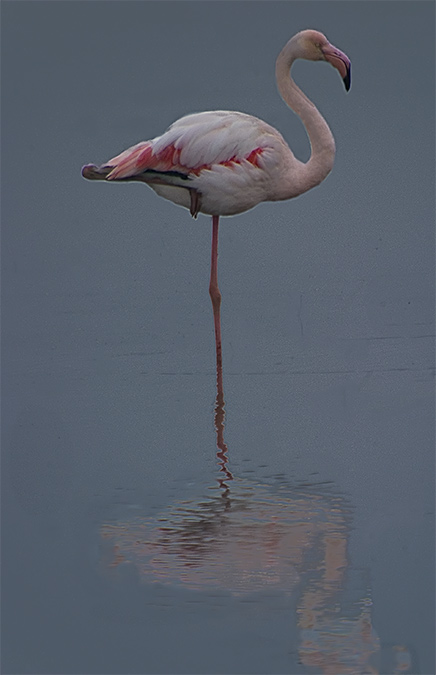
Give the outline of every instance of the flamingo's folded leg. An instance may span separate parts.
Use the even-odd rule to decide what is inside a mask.
[[[190,192],[190,212],[192,217],[196,219],[201,207],[201,193],[194,188],[188,188]]]

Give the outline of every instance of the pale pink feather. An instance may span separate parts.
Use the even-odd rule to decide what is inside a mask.
[[[270,145],[268,136],[280,136],[276,130],[260,120],[241,113],[226,111],[214,111],[186,116],[172,125],[163,135],[149,141],[139,143],[106,162],[106,166],[115,168],[107,175],[107,180],[118,180],[134,176],[148,170],[163,172],[170,171],[198,175],[204,169],[211,170],[214,165],[230,166],[246,160],[255,166],[259,166],[259,155]]]

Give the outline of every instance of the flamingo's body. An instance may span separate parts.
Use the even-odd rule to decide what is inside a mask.
[[[301,193],[299,174],[304,165],[295,158],[280,133],[263,121],[252,116],[232,111],[211,111],[188,115],[175,122],[163,135],[149,141],[142,142],[126,150],[99,169],[93,166],[85,167],[84,174],[87,178],[101,178],[103,173],[106,180],[140,180],[150,185],[159,195],[188,208],[195,217],[200,212],[210,215],[231,216],[245,211],[264,201],[292,198]],[[292,175],[294,179],[285,185],[282,178],[287,175]]]
[[[301,118],[308,133],[312,149],[311,156],[307,164],[297,160],[280,133],[262,120],[244,113],[229,111],[212,111],[188,115],[175,122],[163,135],[131,147],[99,167],[92,165],[83,166],[82,173],[84,177],[93,180],[122,181],[140,181],[149,185],[159,195],[189,209],[194,218],[199,212],[213,216],[212,267],[210,289],[214,310],[217,351],[217,363],[221,363],[221,341],[219,319],[220,296],[217,280],[217,241],[219,216],[229,216],[243,212],[264,201],[285,200],[301,194],[320,183],[332,169],[335,152],[335,143],[328,125],[315,107],[291,79],[289,73],[293,61],[298,58],[329,61],[339,71],[348,91],[350,84],[350,61],[346,55],[332,46],[322,33],[308,29],[297,34],[285,45],[276,62],[277,84],[283,99]]]

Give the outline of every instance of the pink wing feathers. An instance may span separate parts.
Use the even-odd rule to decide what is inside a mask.
[[[123,181],[140,181],[146,183],[159,195],[189,209],[194,218],[200,212],[213,215],[233,215],[249,209],[260,202],[276,198],[275,193],[292,154],[280,133],[271,126],[257,118],[243,113],[231,111],[209,111],[185,116],[171,125],[163,135],[134,145],[102,165],[86,165],[82,170],[82,176],[94,180]]]
[[[264,151],[261,142],[268,125],[250,116],[235,112],[216,111],[189,115],[175,122],[164,134],[149,141],[138,143],[107,162],[105,166],[114,168],[107,176],[107,180],[120,180],[139,175],[146,171],[166,172],[171,171],[186,175],[193,174],[198,176],[200,172],[217,164],[229,166],[245,160],[258,167],[259,155]],[[263,134],[259,134],[259,122],[262,127]],[[273,131],[278,134],[270,127],[269,132]]]

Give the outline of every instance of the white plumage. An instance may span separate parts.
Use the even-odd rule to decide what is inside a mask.
[[[320,183],[332,169],[335,155],[334,137],[323,117],[290,77],[290,69],[295,59],[300,58],[316,61],[327,61],[339,71],[347,90],[350,86],[350,61],[345,54],[331,45],[323,34],[313,30],[306,30],[295,35],[280,52],[276,64],[277,86],[284,101],[299,116],[306,128],[312,148],[311,157],[306,164],[296,159],[281,134],[268,124],[257,118],[240,112],[226,111],[214,111],[191,114],[173,123],[164,134],[151,140],[138,143],[100,166],[88,165],[83,167],[82,176],[92,180],[123,181],[140,181],[146,183],[159,195],[189,209],[192,216],[196,217],[199,212],[212,215],[213,225],[211,278],[209,287],[214,313],[218,374],[221,367],[220,295],[217,278],[218,232],[219,215],[230,216],[250,209],[260,202],[289,199],[305,192]]]

